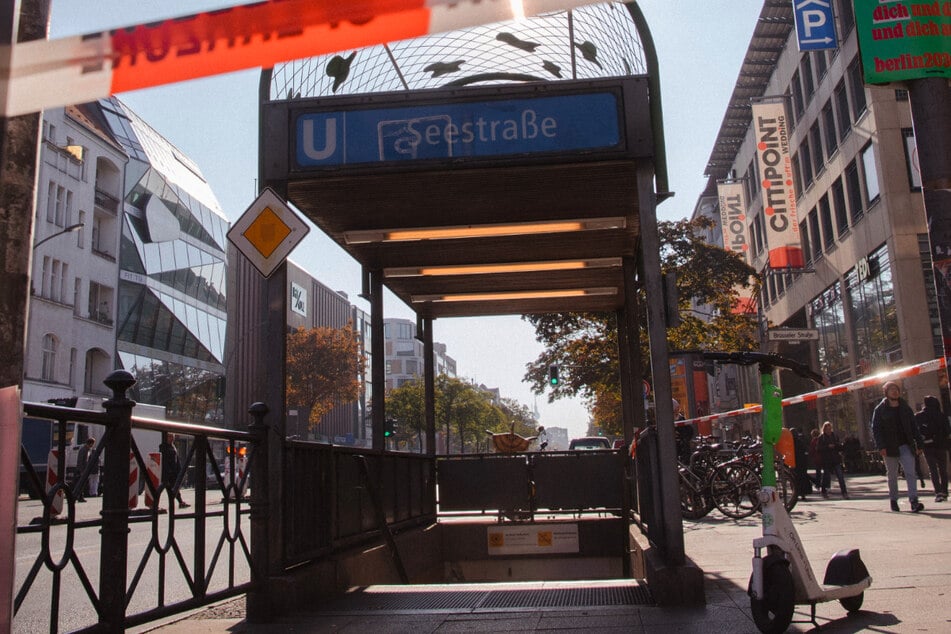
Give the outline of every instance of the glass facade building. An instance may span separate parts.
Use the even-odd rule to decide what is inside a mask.
[[[221,423],[226,322],[226,235],[229,225],[213,192],[196,165],[115,97],[98,102],[112,132],[130,157],[125,176],[119,267],[117,325],[117,354],[120,367],[132,372],[137,381],[131,395],[136,401],[167,407],[167,417],[192,422]]]

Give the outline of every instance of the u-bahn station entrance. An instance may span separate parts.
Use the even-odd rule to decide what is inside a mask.
[[[656,203],[668,196],[657,64],[649,32],[636,3],[604,5],[296,62],[264,74],[261,89],[261,181],[307,217],[362,266],[372,325],[370,350],[372,385],[384,386],[383,288],[414,310],[425,351],[426,442],[424,454],[391,453],[384,448],[385,394],[379,387],[371,392],[373,451],[287,440],[284,400],[285,355],[277,353],[286,334],[287,272],[282,265],[266,280],[245,261],[235,274],[238,297],[255,310],[231,316],[242,372],[228,381],[238,403],[267,403],[267,513],[252,519],[257,554],[267,557],[265,579],[249,595],[249,618],[266,619],[268,613],[306,605],[349,587],[382,583],[428,583],[586,579],[644,579],[655,602],[666,604],[703,602],[702,574],[685,557],[677,480],[656,216]],[[459,317],[607,311],[617,316],[624,431],[627,446],[644,422],[641,340],[648,339],[657,420],[632,459],[627,449],[612,451],[436,455],[433,342],[440,320]],[[642,333],[635,315],[646,310],[650,326]]]

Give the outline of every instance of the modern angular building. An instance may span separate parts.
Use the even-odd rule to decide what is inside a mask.
[[[228,224],[214,195],[195,164],[120,101],[114,98],[44,112],[36,213],[34,259],[24,387],[24,400],[79,399],[79,405],[97,408],[107,389],[101,382],[113,369],[126,368],[137,378],[131,393],[136,402],[164,407],[168,419],[221,424],[226,316],[226,270],[225,243]]]
[[[748,238],[755,269],[765,271],[767,264],[766,224],[750,104],[759,99],[785,102],[800,234],[807,264],[803,270],[771,271],[765,276],[759,304],[768,328],[817,329],[820,338],[815,342],[771,344],[774,350],[817,368],[835,386],[890,369],[923,362],[942,356],[928,235],[916,162],[916,147],[907,92],[895,87],[865,85],[851,1],[834,0],[839,47],[831,50],[799,52],[790,2],[765,1],[707,167],[708,185],[694,211],[717,217],[717,182],[729,178],[743,183],[748,202]],[[871,409],[882,397],[877,386],[786,409],[786,424],[809,428],[829,419],[842,437],[852,434],[867,442]],[[934,373],[904,380],[904,395],[914,408],[926,394],[939,394],[939,376]],[[797,394],[817,387],[780,372],[784,394]],[[738,402],[759,402],[754,393],[747,391]]]

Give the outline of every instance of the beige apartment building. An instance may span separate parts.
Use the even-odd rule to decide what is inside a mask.
[[[765,220],[750,103],[760,100],[785,102],[797,200],[798,229],[807,260],[804,271],[773,271],[764,277],[758,306],[768,328],[817,329],[819,341],[771,343],[769,349],[810,364],[835,385],[940,357],[942,353],[929,245],[908,95],[901,87],[864,85],[851,0],[834,0],[839,48],[812,52],[799,52],[791,2],[765,1],[707,166],[708,186],[695,207],[695,214],[706,214],[718,219],[717,182],[728,178],[743,182],[748,202],[748,237],[754,268],[766,270]],[[829,419],[842,436],[854,434],[867,446],[870,411],[882,396],[879,388],[868,388],[785,409],[785,424],[807,430]],[[713,388],[724,403],[759,402],[752,371],[743,373],[730,387],[718,383]],[[903,380],[904,396],[915,409],[927,394],[938,394],[941,377],[934,372]],[[783,371],[779,382],[787,396],[818,388]],[[722,242],[722,237],[715,231],[710,238]]]

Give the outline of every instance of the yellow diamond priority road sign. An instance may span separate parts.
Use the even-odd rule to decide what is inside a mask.
[[[310,230],[306,223],[270,188],[266,188],[241,216],[228,232],[228,238],[238,249],[261,273],[265,277],[269,277],[306,235]]]

